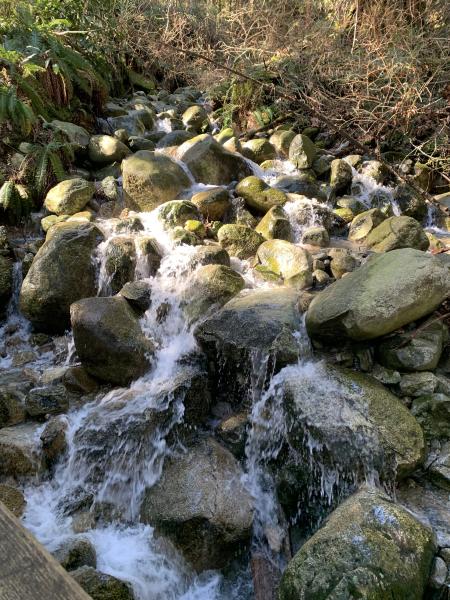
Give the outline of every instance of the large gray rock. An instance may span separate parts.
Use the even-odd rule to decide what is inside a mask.
[[[70,326],[69,310],[72,303],[82,298],[95,295],[96,291],[96,273],[91,254],[101,237],[101,233],[93,224],[87,223],[65,222],[54,225],[47,234],[46,240],[37,253],[23,282],[20,294],[20,308],[25,317],[29,319],[35,328],[47,332],[62,332]]]
[[[264,241],[263,236],[252,229],[252,228],[245,225],[235,224],[226,224],[219,229],[218,234],[218,240],[220,244],[231,256],[235,256],[240,259],[247,259],[255,255],[258,248]]]
[[[146,150],[137,152],[123,161],[122,166],[124,197],[126,206],[136,211],[150,211],[163,203],[174,199],[185,188],[189,187],[190,183],[189,178],[181,166],[169,157]]]
[[[244,291],[227,303],[222,309],[199,325],[194,332],[197,340],[207,356],[209,373],[218,394],[226,399],[241,402],[248,390],[249,379],[253,366],[258,369],[267,359],[273,369],[278,370],[284,366],[297,360],[299,355],[299,350],[296,334],[300,326],[300,314],[297,307],[298,293],[294,289],[280,289]],[[252,356],[260,356],[259,360],[252,366]]]
[[[383,493],[373,488],[366,488],[351,497],[332,514],[320,530],[307,541],[289,564],[283,575],[279,590],[279,600],[304,600],[364,598],[374,600],[384,600],[388,598],[399,600],[422,600],[428,580],[436,547],[432,530],[419,522],[411,513],[395,503]]]
[[[115,137],[107,135],[96,135],[91,137],[88,148],[89,156],[91,161],[97,164],[109,164],[123,159],[131,153],[130,149],[122,142]]]
[[[250,536],[253,517],[251,497],[241,482],[242,472],[238,462],[229,451],[210,438],[188,449],[186,454],[169,460],[165,465],[160,481],[146,492],[141,509],[141,520],[153,525],[171,538],[187,559],[197,571],[225,566],[230,560],[241,542],[247,541]]]
[[[289,149],[289,158],[296,168],[301,169],[306,169],[311,167],[316,156],[317,150],[310,138],[303,134],[297,134],[292,140]]]
[[[285,240],[273,240],[264,241],[257,250],[256,259],[261,266],[271,272],[281,277],[286,285],[299,289],[303,289],[312,285],[312,258],[308,251]]]
[[[247,176],[252,174],[252,170],[245,160],[241,156],[226,151],[223,146],[219,143],[210,135],[204,134],[191,139],[183,143],[179,148],[177,152],[177,158],[186,164],[194,177],[196,181],[207,184],[220,185],[226,185],[234,181],[242,179]]]
[[[53,120],[50,124],[51,127],[57,131],[62,133],[68,140],[76,149],[86,149],[89,143],[90,137],[91,137],[88,131],[82,127],[69,122],[66,122],[58,120]]]
[[[372,339],[391,332],[434,311],[450,293],[450,262],[447,256],[433,256],[414,249],[399,249],[382,255],[370,258],[364,265],[333,284],[316,296],[309,308],[306,319],[308,333],[313,338],[331,342],[336,342],[346,338],[357,340]]]
[[[87,298],[74,303],[70,309],[74,340],[77,353],[83,365],[89,373],[102,380],[121,385],[125,385],[135,378],[143,374],[149,366],[149,357],[153,352],[153,345],[143,334],[136,314],[125,299],[119,295],[114,297],[97,297]]]
[[[425,448],[424,436],[419,424],[398,398],[376,380],[364,374],[320,362],[288,367],[281,372],[274,394],[274,401],[268,403],[266,419],[275,425],[282,412],[287,432],[285,446],[274,465],[280,501],[289,510],[301,504],[306,514],[310,508],[312,517],[320,506],[323,510],[352,491],[357,483],[377,479],[392,486],[398,478],[405,477],[419,466],[424,458]],[[314,506],[309,506],[311,497],[315,498]]]
[[[406,216],[394,216],[385,220],[371,231],[365,239],[364,243],[375,252],[386,252],[402,248],[415,248],[421,250],[427,250],[429,246],[429,240],[420,224],[414,218]]]

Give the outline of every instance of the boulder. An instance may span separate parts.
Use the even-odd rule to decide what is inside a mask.
[[[240,259],[247,259],[255,255],[258,248],[265,239],[251,228],[244,225],[239,225],[229,224],[221,227],[218,232],[218,240],[221,246],[232,256],[234,256]]]
[[[174,200],[165,203],[159,207],[158,217],[164,224],[166,228],[172,228],[185,225],[188,220],[199,220],[200,215],[196,205],[186,200]]]
[[[136,240],[137,252],[138,262],[137,260],[138,271],[141,277],[153,277],[159,269],[162,257],[162,251],[157,242],[154,238],[146,236],[139,236]]]
[[[53,555],[58,562],[68,571],[74,571],[74,570],[84,566],[95,568],[97,561],[95,548],[87,538],[83,537],[77,537],[68,540],[59,547],[53,553]]]
[[[315,600],[321,598],[369,598],[373,600],[384,600],[389,597],[398,600],[421,600],[424,596],[436,548],[432,530],[419,522],[411,513],[395,503],[382,492],[374,488],[363,488],[335,510],[324,524],[302,547],[289,564],[282,577],[279,589],[279,600]]]
[[[217,185],[227,185],[233,181],[239,180],[251,174],[252,172],[251,168],[243,158],[237,154],[230,153],[210,135],[204,134],[191,139],[183,143],[178,149],[177,154],[177,158],[186,164],[196,181],[201,183]]]
[[[218,221],[222,220],[224,216],[229,209],[231,204],[228,190],[222,187],[215,187],[192,195],[191,202],[196,205],[199,211],[203,217],[211,221]]]
[[[273,188],[280,189],[290,194],[302,195],[305,199],[317,199],[322,201],[326,201],[327,197],[325,192],[321,189],[314,176],[313,177],[308,170],[298,175],[283,175],[278,177],[273,183]]]
[[[0,427],[15,425],[24,421],[25,419],[25,394],[14,384],[7,384],[0,387]]]
[[[413,399],[411,411],[421,425],[428,440],[450,440],[450,396],[442,393],[429,393]]]
[[[200,317],[206,315],[211,307],[221,308],[227,302],[241,291],[246,286],[243,277],[229,267],[218,264],[209,264],[211,265],[200,266],[191,278],[183,294],[183,300],[184,310],[190,322],[195,321]]]
[[[80,178],[75,178],[60,182],[49,190],[45,199],[44,204],[48,211],[57,215],[72,215],[83,210],[92,198],[95,191],[95,187],[93,183]]]
[[[332,274],[336,279],[340,279],[347,273],[354,271],[359,266],[359,262],[351,253],[347,248],[331,248],[328,252],[331,259],[330,267]]]
[[[140,151],[122,161],[122,167],[124,198],[126,206],[137,211],[150,211],[165,202],[172,200],[185,188],[189,187],[190,183],[189,177],[178,163],[166,156],[148,151]]]
[[[296,168],[301,169],[306,169],[311,167],[316,156],[317,150],[310,138],[303,134],[297,134],[292,140],[289,149],[289,159]]]
[[[380,343],[377,350],[378,359],[381,364],[392,369],[397,369],[401,371],[425,371],[434,370],[437,366],[443,350],[443,347],[448,338],[448,329],[442,322],[438,321],[432,322],[424,324],[418,329],[408,333],[395,335],[388,338]]]
[[[281,206],[275,206],[270,209],[267,212],[259,222],[255,229],[256,232],[261,234],[266,239],[279,239],[288,241],[292,241],[292,228],[287,214]]]
[[[55,225],[48,231],[46,240],[37,253],[23,282],[20,294],[20,308],[25,317],[29,319],[35,328],[49,333],[66,331],[70,324],[69,313],[71,304],[81,298],[96,295],[96,270],[92,258],[92,254],[101,236],[100,231],[91,223],[62,222]]]
[[[264,181],[254,176],[250,176],[239,182],[235,189],[236,194],[243,198],[248,206],[252,209],[261,214],[265,214],[270,209],[275,206],[282,206],[287,200],[287,196],[283,191],[269,187]]]
[[[364,241],[371,232],[386,219],[386,216],[379,208],[375,208],[361,212],[351,221],[348,238],[353,241],[359,243],[364,243]]]
[[[41,444],[46,466],[50,468],[54,466],[65,452],[67,449],[67,443],[66,434],[68,426],[68,420],[64,417],[53,417],[46,424],[40,436]]]
[[[329,246],[330,241],[328,232],[322,225],[317,227],[311,227],[307,229],[303,232],[302,239],[302,244],[316,246],[321,247],[325,247]]]
[[[374,179],[377,184],[382,184],[386,183],[389,176],[389,172],[386,167],[383,163],[377,160],[371,160],[367,161],[364,161],[360,167],[360,171],[363,175]]]
[[[42,460],[39,452],[38,441],[38,433],[41,427],[39,424],[26,423],[10,427],[5,427],[0,430],[0,476],[19,478],[23,476],[30,476],[37,475],[42,469]]]
[[[124,297],[131,306],[140,314],[144,314],[151,304],[151,284],[146,280],[137,280],[126,283],[120,291],[120,295]]]
[[[8,306],[13,290],[13,261],[9,257],[0,255],[0,319],[2,319],[6,314]]]
[[[259,246],[256,256],[258,263],[271,272],[281,277],[286,285],[301,289],[312,285],[312,258],[308,251],[284,240],[267,240]]]
[[[401,377],[400,386],[400,391],[403,396],[413,397],[417,397],[429,394],[431,394],[436,391],[439,385],[439,381],[435,375],[431,372],[427,372],[406,373]]]
[[[296,134],[291,130],[283,130],[281,129],[276,131],[270,136],[269,141],[274,147],[277,153],[283,158],[288,158],[289,152],[289,148],[293,139],[295,138]]]
[[[186,109],[182,116],[182,121],[187,130],[190,131],[199,133],[207,127],[209,123],[208,119],[208,115],[204,107],[199,105],[195,105],[190,107]]]
[[[89,159],[94,163],[102,165],[103,164],[107,164],[122,160],[132,152],[130,150],[125,144],[115,137],[107,135],[96,135],[91,137],[88,149]]]
[[[230,258],[226,250],[217,245],[201,245],[197,247],[192,255],[190,263],[191,268],[203,265],[223,265],[230,268]]]
[[[182,130],[175,130],[166,134],[157,142],[156,147],[158,150],[158,152],[168,156],[175,156],[178,147],[186,141],[191,139],[195,137],[195,133]]]
[[[349,188],[352,181],[353,174],[352,173],[352,167],[345,160],[341,159],[334,159],[331,163],[330,185],[336,194],[343,193]]]
[[[37,418],[66,412],[69,408],[69,400],[67,392],[63,384],[51,384],[34,388],[29,391],[26,397],[25,404],[25,409],[28,415],[32,418]]]
[[[365,239],[365,244],[375,252],[388,252],[396,249],[407,248],[414,248],[420,250],[427,250],[429,246],[429,241],[422,227],[414,218],[406,216],[394,216],[385,220],[371,231]]]
[[[120,580],[110,575],[100,572],[89,566],[83,566],[71,572],[73,578],[87,593],[93,600],[134,600],[135,598],[130,584]]]
[[[85,150],[89,143],[91,137],[87,130],[80,126],[73,123],[56,120],[50,122],[50,127],[55,130],[62,133],[75,148],[81,150]]]
[[[342,343],[342,339],[364,340],[376,338],[391,332],[434,311],[449,294],[450,286],[450,264],[447,256],[435,256],[413,249],[399,249],[377,256],[371,257],[364,265],[333,284],[316,296],[309,308],[306,319],[306,324],[309,335],[313,338],[325,341]]]
[[[112,117],[108,118],[109,130],[116,131],[122,129],[126,130],[129,136],[143,136],[145,133],[145,126],[140,117],[141,117],[140,111],[130,111],[126,114],[121,116]]]
[[[0,500],[16,518],[21,518],[25,508],[26,502],[23,493],[18,489],[12,486],[5,484],[0,484]]]
[[[136,266],[136,251],[133,237],[125,237],[119,236],[110,240],[105,251],[105,270],[108,277],[108,286],[113,294],[118,293],[126,283],[133,280]]]
[[[102,380],[121,385],[126,385],[131,380],[144,374],[149,366],[149,357],[153,352],[153,345],[142,333],[136,314],[126,300],[120,296],[113,297],[94,297],[81,300],[72,304],[70,311],[75,347],[80,360],[88,373]]]
[[[250,539],[253,516],[252,498],[241,482],[243,473],[237,461],[230,452],[221,446],[213,439],[209,438],[188,449],[184,455],[170,459],[166,462],[161,479],[151,488],[147,489],[141,508],[141,520],[151,524],[170,538],[181,551],[188,562],[198,571],[223,567],[232,559],[240,544]]]
[[[407,216],[415,219],[419,222],[423,221],[427,214],[427,204],[425,200],[422,196],[418,195],[416,191],[407,184],[400,184],[395,190],[393,199],[394,201],[400,209],[403,216]]]
[[[259,164],[267,160],[271,160],[276,158],[276,149],[269,140],[262,138],[256,138],[246,142],[242,144],[243,151],[243,155],[255,162]]]
[[[196,339],[207,356],[210,377],[217,394],[229,401],[241,402],[249,388],[249,380],[252,368],[252,356],[260,356],[257,366],[265,364],[264,360],[268,359],[268,369],[279,370],[284,366],[297,360],[299,355],[299,348],[296,336],[300,326],[300,315],[297,304],[298,292],[293,289],[277,289],[243,291],[236,297],[231,300],[219,311],[198,325],[194,332]]]
[[[369,480],[377,480],[392,486],[396,480],[403,478],[421,465],[425,454],[425,441],[420,425],[400,400],[375,379],[367,375],[321,362],[315,362],[287,367],[280,375],[274,394],[275,399],[281,398],[286,431],[285,446],[274,465],[280,500],[287,510],[294,506],[303,505],[306,513],[320,512],[352,492],[356,484]],[[280,413],[271,415],[271,410],[277,411],[280,400],[268,401],[267,421],[275,423]],[[312,497],[316,498],[313,505],[308,501]]]

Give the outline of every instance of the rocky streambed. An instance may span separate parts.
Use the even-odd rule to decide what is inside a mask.
[[[300,132],[282,128],[243,143],[229,130],[212,122],[200,91],[184,89],[109,101],[95,134],[71,123],[52,122],[76,148],[77,161],[70,178],[48,191],[44,213],[34,215],[35,230],[25,239],[14,230],[0,229],[0,304],[2,311],[0,377],[0,497],[95,600],[188,600],[361,598],[382,599],[445,598],[449,587],[450,543],[450,369],[446,304],[450,294],[448,194],[431,207],[408,186],[392,180],[381,163],[328,146],[325,135],[313,128]],[[402,165],[424,180],[420,165]]]

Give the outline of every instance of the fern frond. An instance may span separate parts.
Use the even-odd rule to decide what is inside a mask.
[[[59,182],[67,178],[67,174],[63,164],[61,158],[57,152],[49,152],[49,158],[50,162],[54,175]]]
[[[36,158],[35,168],[34,175],[34,184],[38,195],[42,195],[45,189],[48,175],[47,171],[48,167],[49,159],[49,155],[48,151],[46,147],[42,147],[42,150],[38,154]]]

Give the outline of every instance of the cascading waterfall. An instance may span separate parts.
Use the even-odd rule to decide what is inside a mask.
[[[23,523],[52,551],[63,542],[77,536],[88,537],[97,551],[98,569],[131,583],[137,600],[242,600],[249,596],[249,573],[240,574],[231,583],[213,571],[196,577],[179,557],[166,552],[150,526],[139,523],[139,509],[143,492],[158,481],[166,458],[174,451],[169,439],[174,429],[184,419],[183,386],[173,387],[174,383],[195,376],[196,366],[182,364],[182,359],[198,350],[191,327],[186,323],[181,304],[183,291],[192,274],[191,263],[195,247],[173,244],[156,211],[137,215],[144,229],[136,232],[116,231],[116,219],[106,219],[97,223],[105,239],[98,247],[95,258],[98,269],[98,295],[111,294],[111,278],[106,269],[107,250],[114,238],[133,237],[136,250],[135,279],[145,280],[150,284],[152,304],[141,320],[143,333],[155,343],[156,351],[151,369],[127,388],[116,388],[62,417],[67,423],[67,453],[56,467],[51,480],[27,485],[24,493],[28,502]],[[264,552],[273,561],[282,564],[286,530],[276,498],[275,484],[267,465],[279,455],[287,434],[288,424],[283,406],[282,387],[289,377],[303,382],[309,394],[334,393],[318,360],[312,357],[305,329],[303,324],[298,331],[299,364],[286,367],[276,374],[268,373],[269,356],[253,355],[252,362],[251,407],[245,453],[245,483],[254,500],[254,547]],[[312,468],[320,470],[320,494],[331,504],[342,475],[339,471],[325,468],[314,459],[321,444],[309,436],[306,441]],[[139,238],[154,237],[163,255],[157,274],[151,275],[140,249]],[[274,285],[255,277],[249,261],[232,258],[231,267],[242,274],[247,288],[266,288]],[[28,323],[17,314],[17,299],[21,281],[17,265],[15,271],[15,292],[6,326],[16,324],[25,340],[29,338]],[[271,184],[277,176],[298,173],[289,162],[280,160],[267,172],[249,161],[256,175]],[[392,196],[390,188],[379,186],[369,178],[358,174],[357,179],[361,186],[359,198],[365,202],[376,189]],[[291,220],[296,243],[300,242],[303,227],[295,220],[296,200],[286,203],[285,209]],[[193,186],[183,197],[211,187],[195,182],[185,164],[181,163]],[[376,470],[370,464],[370,452],[364,457],[367,480],[376,479]],[[156,126],[158,131],[170,131],[170,119],[160,119]],[[48,367],[54,355],[47,353],[36,359]],[[73,341],[70,337],[66,365],[73,359]],[[80,514],[90,525],[79,533]],[[327,207],[314,200],[306,200],[311,204]],[[161,316],[161,306],[168,317]],[[307,226],[317,224],[313,219]]]

